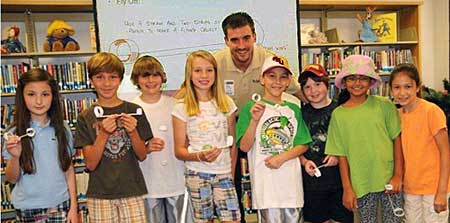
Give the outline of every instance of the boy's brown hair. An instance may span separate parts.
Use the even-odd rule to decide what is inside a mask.
[[[122,81],[123,78],[124,72],[124,66],[121,60],[115,55],[111,53],[105,52],[100,52],[91,57],[87,63],[88,76],[91,80],[94,75],[95,75],[102,72],[115,73],[119,74]]]
[[[330,79],[327,72],[323,66],[319,64],[308,64],[304,69],[299,76],[298,80],[300,84],[301,88],[303,88],[306,84],[308,78],[310,78],[315,82],[323,82],[326,86],[328,90],[330,85],[329,83]]]
[[[161,76],[163,84],[167,82],[167,79],[166,74],[162,65],[155,57],[146,55],[146,56],[141,57],[134,63],[131,75],[131,79],[132,83],[138,87],[139,90],[140,88],[138,84],[138,80],[139,76],[147,77],[148,76],[153,75],[157,75]]]

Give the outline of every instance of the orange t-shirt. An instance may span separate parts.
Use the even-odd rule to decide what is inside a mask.
[[[420,98],[418,104],[415,110],[409,113],[405,113],[400,109],[402,136],[402,145],[405,165],[404,184],[404,191],[409,194],[426,195],[435,194],[437,189],[440,171],[440,155],[438,147],[435,141],[434,136],[442,129],[447,129],[446,122],[446,118],[444,112],[436,105]],[[447,191],[450,191],[450,179],[449,181]]]

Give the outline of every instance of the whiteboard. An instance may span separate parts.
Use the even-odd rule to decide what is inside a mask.
[[[129,94],[137,91],[136,87],[131,83],[130,78],[133,63],[139,56],[146,55],[155,56],[162,63],[167,74],[168,80],[165,89],[171,90],[178,89],[184,78],[184,70],[187,54],[195,50],[201,49],[213,52],[225,47],[224,35],[221,26],[223,19],[230,14],[239,11],[247,12],[255,20],[257,43],[287,58],[294,73],[298,73],[297,6],[297,0],[163,0],[159,1],[151,0],[95,0],[98,41],[102,52],[112,52],[119,56],[125,65],[125,76],[119,90],[120,94]]]

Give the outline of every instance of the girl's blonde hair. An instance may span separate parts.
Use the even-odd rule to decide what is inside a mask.
[[[184,101],[186,111],[189,116],[195,116],[200,114],[199,104],[195,89],[193,83],[191,79],[192,78],[193,62],[195,58],[201,58],[209,62],[213,65],[214,69],[215,79],[214,83],[211,87],[210,91],[215,102],[220,112],[224,113],[228,113],[230,110],[230,104],[224,91],[222,78],[218,76],[217,71],[217,63],[215,59],[212,54],[206,51],[202,50],[199,50],[192,52],[188,55],[185,67],[185,78],[180,90],[177,94],[177,98],[182,98]]]

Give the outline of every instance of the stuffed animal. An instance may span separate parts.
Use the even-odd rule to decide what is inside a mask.
[[[80,49],[79,45],[77,41],[71,37],[75,34],[74,28],[64,21],[59,19],[54,19],[49,25],[47,29],[47,40],[43,43],[43,48],[45,52],[58,51],[76,51]]]
[[[356,15],[357,19],[361,22],[362,26],[362,30],[361,30],[358,32],[359,38],[362,42],[374,42],[378,41],[378,38],[373,29],[370,23],[370,19],[372,18],[372,14],[376,9],[376,7],[367,7],[366,10],[366,15],[364,18],[360,15],[358,14]]]
[[[7,39],[5,39],[1,40],[1,45],[2,45],[1,49],[1,53],[3,54],[14,53],[25,53],[26,49],[23,44],[19,41],[18,37],[20,32],[19,28],[15,26],[13,26],[8,29],[8,35]]]
[[[315,29],[311,31],[310,32],[311,39],[310,39],[308,43],[311,44],[321,44],[326,43],[328,42],[327,38],[323,32],[320,32],[318,27],[315,27]]]

